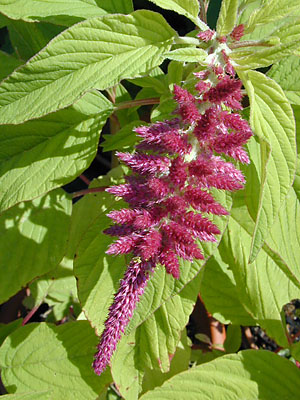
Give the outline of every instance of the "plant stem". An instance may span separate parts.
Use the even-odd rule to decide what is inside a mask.
[[[239,42],[231,43],[229,46],[230,49],[240,48],[247,47],[252,47],[256,46],[265,47],[272,47],[273,45],[269,43],[265,42],[255,41],[242,41],[244,42]]]
[[[160,102],[160,98],[156,97],[158,98],[153,98],[134,100],[126,101],[118,104],[117,106],[116,104],[116,110],[120,110],[129,108],[138,107],[136,106],[150,105],[159,104]]]
[[[103,192],[108,187],[104,186],[103,187],[93,188],[86,189],[76,192],[75,192],[72,194],[72,198],[76,198],[84,195],[99,192]]]
[[[40,304],[36,306],[32,308],[32,309],[24,318],[22,322],[22,326],[24,326],[32,317],[36,312],[40,306],[42,304]]]
[[[203,22],[207,23],[207,8],[206,8],[204,0],[199,0],[200,8],[200,18]]]

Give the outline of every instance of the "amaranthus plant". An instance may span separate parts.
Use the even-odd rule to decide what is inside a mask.
[[[213,0],[154,0],[142,2],[127,0],[7,1],[0,3],[0,22],[4,39],[0,57],[0,144],[1,297],[0,320],[0,363],[4,394],[13,399],[188,399],[298,399],[300,386],[300,362],[299,331],[291,324],[290,310],[300,297],[300,170],[296,144],[300,123],[300,0],[223,0],[220,6]],[[249,327],[255,327],[267,337],[275,351],[259,350]]]

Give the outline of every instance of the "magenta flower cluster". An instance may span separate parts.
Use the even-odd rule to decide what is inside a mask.
[[[130,207],[107,214],[116,224],[107,229],[105,233],[119,238],[108,248],[107,253],[112,255],[131,254],[132,258],[110,310],[93,365],[96,373],[101,374],[108,364],[117,344],[131,317],[138,301],[146,286],[149,276],[158,263],[177,280],[180,276],[180,259],[189,260],[205,258],[199,245],[200,241],[216,241],[216,235],[220,234],[218,227],[208,218],[209,214],[218,215],[228,215],[227,210],[213,198],[210,189],[215,188],[228,191],[233,191],[243,188],[244,176],[232,163],[224,160],[220,155],[230,157],[242,163],[249,163],[248,155],[243,147],[252,134],[249,124],[235,111],[242,109],[241,81],[235,79],[235,73],[228,57],[224,50],[219,53],[218,60],[213,60],[207,69],[194,73],[198,80],[193,94],[179,86],[174,86],[174,98],[177,105],[176,118],[136,128],[136,133],[142,138],[133,153],[117,153],[118,158],[130,168],[132,172],[126,179],[126,183],[106,189],[108,192],[124,199]],[[198,35],[206,41],[212,40],[214,31],[207,31]],[[241,27],[234,34],[239,37],[241,33]]]

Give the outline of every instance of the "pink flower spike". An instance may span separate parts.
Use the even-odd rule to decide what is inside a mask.
[[[116,152],[117,157],[122,161],[128,165],[133,171],[142,175],[148,175],[148,174],[152,175],[166,173],[169,168],[169,160],[167,157],[163,157],[158,155],[150,155],[138,153],[131,154],[127,153]]]
[[[116,348],[117,344],[125,330],[132,316],[141,295],[143,294],[149,279],[151,273],[155,266],[153,263],[147,262],[143,262],[133,259],[130,263],[124,276],[120,283],[120,287],[109,310],[109,315],[105,323],[105,328],[102,334],[100,342],[97,348],[93,365],[96,374],[99,375],[105,370],[111,359],[112,355]]]

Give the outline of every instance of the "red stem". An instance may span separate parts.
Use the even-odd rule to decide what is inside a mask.
[[[34,307],[33,308],[24,318],[22,322],[22,326],[24,326],[32,317],[36,312],[40,306],[40,304]]]

